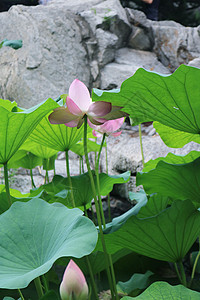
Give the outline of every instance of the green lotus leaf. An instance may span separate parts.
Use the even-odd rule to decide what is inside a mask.
[[[81,141],[76,144],[72,146],[70,150],[80,156],[83,156],[84,154],[84,146],[83,141]],[[95,142],[88,139],[87,142],[87,149],[88,153],[91,152],[99,152],[100,146],[100,145]],[[104,142],[104,146],[105,148],[105,144]]]
[[[42,165],[42,158],[35,155],[30,152],[26,152],[26,155],[22,157],[18,160],[13,161],[11,166],[13,167],[11,168],[16,168],[16,169],[20,167],[31,170],[36,167]]]
[[[14,101],[12,102],[8,100],[0,99],[0,106],[3,107],[9,111],[13,111],[13,108],[14,110],[16,106],[17,108],[17,103]]]
[[[132,297],[126,296],[121,299],[124,300],[129,300],[133,299],[144,300],[191,300],[196,300],[200,299],[200,293],[189,289],[181,285],[173,286],[170,285],[166,282],[155,282],[149,287],[140,295],[136,297]]]
[[[200,69],[188,66],[182,65],[171,75],[162,75],[141,69],[137,70],[134,75],[123,82],[119,92],[105,92],[94,89],[92,97],[94,101],[108,101],[115,105],[121,106],[125,112],[129,113],[134,125],[144,122],[153,121],[157,121],[165,125],[181,131],[197,134],[200,134],[200,121],[199,117],[200,113],[199,99],[200,91]]]
[[[68,207],[72,207],[70,191],[70,185],[67,178],[63,177],[59,175],[55,175],[51,183],[44,185],[37,189],[32,190],[30,196],[36,196],[44,190],[45,190],[45,200],[51,203],[56,201],[60,202]],[[93,194],[91,189],[90,180],[88,173],[85,173],[78,176],[72,176],[71,178],[76,208],[77,207],[84,209],[84,207],[88,208],[91,206],[91,202],[93,198]],[[112,176],[102,173],[99,175],[100,183],[100,187],[101,195],[105,196],[112,191],[114,184],[127,183],[130,177],[130,172],[126,172],[116,176]],[[96,177],[93,172],[93,174],[96,183]]]
[[[119,216],[112,219],[112,222],[106,224],[106,228],[103,232],[107,234],[113,232],[119,229],[131,216],[136,215],[137,215],[141,208],[146,205],[147,201],[147,197],[146,193],[142,190],[140,190],[140,191],[136,193],[132,192],[129,193],[129,196],[131,200],[135,199],[138,203],[133,207],[123,214]]]
[[[158,132],[160,136],[163,141],[168,147],[175,148],[180,148],[192,141],[198,143],[200,143],[200,138],[199,134],[185,132],[183,131],[177,130],[168,126],[162,124],[158,122],[154,122],[154,129],[155,127],[157,134]]]
[[[157,215],[161,212],[166,209],[169,204],[170,200],[169,197],[163,196],[158,194],[154,194],[150,197],[149,198],[147,204],[142,207],[137,215],[138,218],[146,218]]]
[[[157,215],[147,218],[142,219],[135,216],[130,217],[124,225],[118,230],[110,234],[104,236],[108,252],[111,254],[123,248],[126,248],[143,255],[160,260],[175,262],[182,260],[193,244],[200,233],[200,213],[194,206],[190,200],[182,201],[176,201],[173,202],[171,207],[164,210]],[[95,251],[102,251],[102,247],[99,242]]]
[[[21,147],[20,149],[23,150],[25,150],[32,153],[36,156],[40,157],[44,159],[47,159],[55,155],[58,151],[43,145],[37,143],[33,141],[28,138],[25,142]]]
[[[200,157],[200,151],[191,151],[191,152],[184,156],[182,155],[176,155],[172,153],[168,153],[166,157],[160,157],[156,159],[152,160],[150,160],[146,163],[145,164],[143,169],[142,172],[146,173],[153,169],[155,169],[159,161],[163,161],[167,163],[176,164],[185,164],[193,161],[197,158]]]
[[[8,110],[1,106],[0,107],[1,124],[0,129],[0,138],[1,142],[0,147],[0,163],[6,163],[16,152],[19,148],[24,142],[44,116],[48,114],[51,110],[58,106],[52,99],[48,99],[43,103],[30,109],[19,112],[9,112]]]
[[[156,168],[152,170],[147,173],[137,173],[137,185],[142,184],[146,193],[150,194],[155,193],[159,193],[165,196],[169,196],[173,199],[178,199],[183,200],[190,199],[199,206],[200,204],[200,197],[199,193],[200,185],[200,158],[198,158],[193,161],[189,163],[176,165],[167,163],[163,161],[158,162]]]
[[[138,289],[142,290],[146,288],[150,285],[150,281],[149,277],[153,275],[154,273],[150,272],[152,271],[148,271],[144,274],[135,273],[127,282],[123,282],[119,281],[117,284],[117,287],[118,291],[122,292],[126,294],[130,294],[133,291],[137,289]]]
[[[70,150],[72,146],[76,144],[78,141],[82,139],[83,135],[83,125],[80,129],[75,128],[77,127],[73,128],[68,127],[63,124],[51,124],[48,119],[48,116],[41,121],[32,133],[30,137],[30,140],[58,151],[63,151]]]
[[[47,272],[58,258],[70,256],[79,258],[92,252],[97,242],[97,231],[92,221],[82,215],[82,211],[78,209],[69,209],[61,204],[50,204],[40,199],[35,199],[26,203],[16,202],[11,206],[11,208],[0,216],[1,229],[0,232],[0,288],[12,289],[23,288],[27,286],[33,279]]]

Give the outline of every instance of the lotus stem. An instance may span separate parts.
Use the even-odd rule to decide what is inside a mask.
[[[36,186],[34,182],[32,169],[30,169],[30,174],[32,186],[32,188],[36,188]]]
[[[12,205],[12,201],[11,200],[9,186],[8,173],[7,162],[3,164],[4,166],[4,176],[5,186],[7,198],[7,200],[9,207]]]
[[[111,214],[110,199],[110,192],[107,196],[108,211],[108,219],[110,223],[111,221]],[[107,142],[105,147],[106,159],[106,173],[108,176],[108,155]]]
[[[105,230],[106,227],[105,219],[104,215],[102,203],[101,196],[100,188],[99,171],[99,167],[100,157],[102,149],[105,139],[106,135],[104,133],[102,140],[99,151],[95,166],[95,170],[97,186],[98,199],[99,203],[100,210],[103,226]]]
[[[25,299],[20,289],[18,289],[19,294],[21,298],[21,300],[25,300]]]
[[[189,287],[191,287],[192,282],[194,278],[195,273],[197,265],[200,255],[200,248],[199,251],[195,259],[195,260],[192,271],[191,278],[189,283]]]
[[[65,151],[66,155],[66,162],[67,176],[68,180],[71,193],[71,199],[73,208],[77,207],[75,205],[75,203],[73,189],[72,182],[70,174],[69,162],[69,158],[68,151],[70,150],[67,150]]]
[[[186,287],[187,287],[187,283],[186,276],[182,261],[179,262],[181,276],[182,282],[182,284]]]
[[[139,124],[139,131],[140,145],[141,150],[142,160],[143,168],[144,166],[144,154],[143,150],[142,137],[141,124]]]
[[[96,300],[99,300],[97,289],[95,282],[93,273],[89,258],[87,255],[86,257],[85,257],[88,268],[88,269],[90,276],[92,288],[94,293],[95,297]]]
[[[88,174],[90,178],[92,193],[93,191],[93,196],[95,204],[99,229],[101,241],[103,249],[106,265],[106,270],[109,284],[111,292],[112,298],[113,299],[118,299],[118,296],[114,291],[116,288],[113,287],[113,283],[109,267],[109,258],[104,238],[104,234],[103,234],[101,218],[100,214],[99,207],[96,195],[96,190],[93,175],[91,170],[88,156],[87,145],[87,115],[85,115],[84,120],[84,146],[85,158],[88,171]]]
[[[37,292],[39,300],[44,295],[41,282],[40,277],[38,277],[34,279],[34,282]]]

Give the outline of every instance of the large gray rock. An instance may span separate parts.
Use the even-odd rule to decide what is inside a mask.
[[[132,27],[132,32],[129,39],[129,47],[140,50],[152,50],[154,45],[154,39],[152,27],[151,25],[152,23],[151,21],[147,19],[146,15],[142,12],[137,10],[129,9],[131,8],[126,8],[127,17],[129,21],[133,26]]]
[[[195,28],[189,27],[185,27],[173,21],[164,21],[156,22],[152,21],[152,27],[154,34],[155,41],[155,45],[154,50],[157,55],[159,59],[165,66],[170,68],[173,72],[177,68],[178,68],[180,64],[188,64],[192,60],[200,57],[200,26]]]
[[[78,21],[77,16],[66,10],[61,6],[57,6],[55,11],[50,5],[45,6],[41,6],[32,7],[18,6],[13,6],[8,12],[0,13],[0,40],[7,39],[23,39],[23,47],[16,51],[7,47],[1,48],[0,70],[0,97],[15,100],[23,107],[29,107],[42,101],[49,97],[55,98],[63,93],[67,93],[70,84],[75,78],[79,78],[88,86],[90,81],[90,73],[87,53],[82,43],[82,38]]]
[[[171,72],[161,64],[158,60],[156,56],[153,52],[138,50],[127,48],[122,48],[117,51],[115,57],[115,61],[106,65],[101,71],[101,88],[106,89],[119,88],[124,80],[130,77],[136,72],[138,68],[142,67],[148,70],[156,72],[163,74],[168,74]]]

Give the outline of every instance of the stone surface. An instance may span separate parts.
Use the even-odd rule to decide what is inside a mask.
[[[15,51],[7,47],[1,48],[1,53],[0,66],[1,70],[0,75],[0,97],[5,99],[16,100],[18,104],[24,107],[29,107],[42,101],[50,97],[55,98],[64,93],[67,93],[70,83],[76,78],[78,78],[88,85],[90,80],[90,72],[88,66],[88,60],[86,51],[81,42],[82,39],[79,27],[76,20],[77,16],[73,15],[73,13],[63,9],[58,5],[56,10],[50,8],[50,6],[44,6],[40,5],[34,7],[14,6],[7,12],[0,13],[0,25],[1,29],[0,36],[0,40],[7,39],[23,39],[23,47]]]
[[[192,60],[200,57],[200,26],[195,28],[189,27],[185,27],[173,21],[164,21],[156,22],[152,21],[152,27],[154,35],[155,41],[154,51],[157,55],[159,59],[165,66],[170,68],[173,72],[181,64],[188,64]]]
[[[130,77],[136,72],[138,68],[142,67],[148,70],[156,72],[163,74],[168,74],[171,72],[161,64],[157,59],[155,54],[151,52],[126,48],[122,48],[116,51],[115,60],[113,63],[108,64],[102,69],[101,74],[101,88],[106,89],[119,88],[124,80]]]
[[[134,49],[145,50],[152,50],[154,45],[154,39],[153,32],[151,24],[151,21],[147,19],[144,13],[140,11],[131,9],[130,8],[126,8],[127,17],[129,21],[133,26],[132,27],[132,32],[129,39],[129,46]]]

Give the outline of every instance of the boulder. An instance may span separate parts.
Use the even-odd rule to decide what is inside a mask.
[[[89,86],[90,78],[90,72],[87,52],[82,43],[82,37],[78,21],[78,16],[60,6],[56,6],[56,10],[51,8],[50,5],[42,6],[29,7],[21,6],[14,6],[7,12],[0,13],[0,25],[1,29],[0,36],[0,40],[6,39],[21,39],[24,46],[16,51],[7,47],[1,48],[0,70],[0,97],[6,99],[14,100],[22,106],[27,108],[36,104],[50,97],[55,98],[64,93],[67,93],[70,83],[76,78],[82,80],[85,84]]]
[[[154,41],[155,43],[154,50],[159,59],[163,64],[164,66],[168,67],[173,71],[181,65],[179,64],[188,64],[192,60],[200,57],[200,26],[196,27],[185,27],[173,21],[164,21],[156,22],[152,21],[152,27],[154,35]]]
[[[124,80],[130,77],[135,73],[138,68],[142,67],[150,71],[157,72],[163,74],[168,74],[171,72],[161,64],[158,60],[155,54],[152,52],[145,51],[128,48],[122,48],[118,50],[117,49],[115,57],[115,61],[106,65],[101,71],[101,88],[106,89],[119,88]]]

